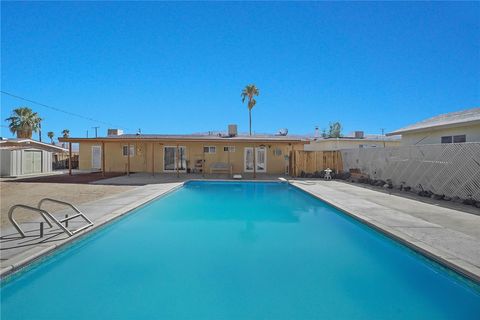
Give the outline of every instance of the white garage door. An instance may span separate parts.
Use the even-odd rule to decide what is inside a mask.
[[[27,174],[40,173],[42,172],[41,167],[42,169],[42,152],[40,151],[29,150],[25,150],[23,155],[23,174]]]

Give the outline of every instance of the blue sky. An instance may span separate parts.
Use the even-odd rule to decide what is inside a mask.
[[[253,130],[257,132],[274,132],[283,127],[296,134],[312,133],[316,125],[326,129],[331,121],[341,121],[345,134],[356,129],[378,134],[381,128],[390,131],[437,114],[480,106],[480,3],[474,3],[311,3],[175,3],[65,2],[55,3],[1,2],[1,28],[2,90],[122,127],[133,133],[140,127],[144,133],[186,133],[225,129],[228,123],[238,123],[240,131],[248,131],[248,108],[241,103],[240,92],[247,83],[255,83],[262,92],[253,111]],[[1,94],[2,136],[10,137],[5,119],[16,106],[28,105],[44,117],[43,130],[58,133],[67,127],[74,136],[92,135],[92,126],[100,126],[102,136],[111,125],[81,119],[18,100]]]

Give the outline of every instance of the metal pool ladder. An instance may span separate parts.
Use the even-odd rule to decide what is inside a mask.
[[[52,221],[70,237],[79,232],[94,225],[92,221],[85,216],[80,210],[70,203],[50,198],[42,198],[39,202],[36,208],[31,206],[20,204],[15,205],[10,208],[8,215],[9,220],[23,238],[27,236],[25,234],[13,217],[13,213],[15,209],[19,208],[23,208],[29,210],[39,213],[50,227],[52,227],[51,222],[47,218],[47,217]],[[41,207],[44,202],[52,202],[68,206],[76,212],[73,216],[67,216],[63,219],[58,219],[49,212],[41,208]],[[67,226],[69,220],[77,218],[77,217],[81,217],[86,221],[86,225],[78,229],[70,231],[67,227],[61,224],[65,222]],[[41,235],[43,235],[43,231],[41,227]]]

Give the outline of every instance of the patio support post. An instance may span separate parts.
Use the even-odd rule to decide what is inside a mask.
[[[101,146],[102,150],[102,176],[105,176],[106,167],[105,163],[106,165],[105,154],[105,143],[106,142],[102,141],[102,148]]]
[[[130,142],[128,142],[127,149],[128,149],[127,154],[127,176],[131,175],[130,174]]]
[[[155,173],[154,168],[155,170],[154,157],[154,147],[155,143],[153,141],[152,143],[152,175],[153,177]]]
[[[179,146],[177,143],[176,150],[176,163],[177,179],[179,176],[179,154],[180,156],[179,151]]]
[[[71,177],[72,173],[72,144],[73,143],[69,142],[69,158],[68,162],[69,166],[69,174]]]
[[[202,162],[203,160],[202,167],[202,176],[205,177],[205,169],[206,171],[205,162],[205,145],[202,145]]]
[[[228,146],[227,149],[228,164],[230,176],[231,179],[232,173],[232,167],[230,163],[230,146]]]
[[[253,167],[254,165],[253,177],[255,180],[256,176],[256,154],[255,143],[253,146]]]

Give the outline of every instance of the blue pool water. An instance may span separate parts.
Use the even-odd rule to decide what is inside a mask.
[[[321,319],[480,319],[480,291],[478,287],[356,221],[321,201],[285,183],[242,183],[190,182],[180,189],[141,208],[115,223],[97,232],[23,273],[4,282],[1,291],[1,319]]]

